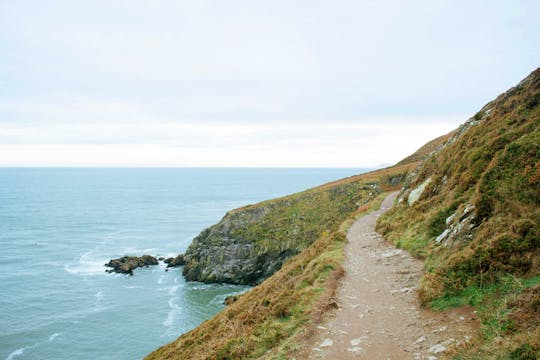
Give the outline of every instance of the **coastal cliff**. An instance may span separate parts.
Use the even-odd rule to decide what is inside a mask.
[[[456,306],[473,306],[482,323],[478,336],[453,350],[455,358],[478,359],[494,358],[515,359],[535,359],[540,357],[540,233],[540,68],[515,86],[489,103],[456,130],[429,143],[393,167],[337,181],[297,194],[231,211],[219,222],[196,237],[186,253],[185,277],[193,280],[260,284],[236,299],[221,313],[149,355],[147,359],[252,359],[256,358],[277,359],[296,357],[300,340],[327,310],[337,308],[334,295],[342,270],[345,230],[350,222],[380,201],[387,190],[401,189],[396,204],[378,221],[378,230],[398,246],[425,260],[425,274],[418,292],[423,305],[438,310]]]

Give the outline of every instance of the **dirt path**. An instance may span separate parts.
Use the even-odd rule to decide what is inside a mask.
[[[348,233],[349,243],[346,247],[345,275],[338,291],[338,301],[339,307],[317,330],[309,349],[308,359],[437,359],[451,348],[467,340],[469,335],[478,327],[478,319],[470,309],[456,309],[442,313],[429,311],[421,309],[418,303],[415,290],[421,277],[423,264],[420,260],[415,259],[406,252],[387,243],[374,229],[377,218],[392,205],[396,195],[394,192],[385,199],[380,209],[364,216],[354,223]]]

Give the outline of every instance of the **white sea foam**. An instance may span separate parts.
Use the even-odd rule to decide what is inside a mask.
[[[55,333],[51,335],[48,340],[50,342],[54,341],[60,334],[61,333]]]
[[[211,301],[209,303],[213,305],[222,305],[227,297],[232,295],[234,294],[221,294],[213,297]]]
[[[104,263],[105,264],[106,260],[101,259],[97,259],[91,258],[94,250],[90,250],[80,256],[78,263],[72,264],[65,264],[64,269],[69,273],[79,275],[106,275]]]
[[[18,356],[23,354],[23,352],[29,347],[25,347],[18,349],[10,353],[6,359],[7,360],[11,360]]]
[[[171,310],[169,312],[167,316],[166,320],[163,321],[163,326],[168,327],[172,326],[176,317],[176,315],[177,311],[181,308],[173,301],[176,299],[173,298],[169,299],[168,304]]]
[[[168,294],[172,296],[173,295],[175,294],[180,286],[178,285],[177,285],[170,287],[170,288],[168,292]]]
[[[98,291],[95,295],[95,299],[93,311],[96,312],[100,312],[104,310],[105,309],[102,305],[102,300],[104,296],[104,294],[102,291]]]

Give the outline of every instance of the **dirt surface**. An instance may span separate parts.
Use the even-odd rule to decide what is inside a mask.
[[[470,308],[463,308],[442,312],[434,312],[420,308],[415,291],[422,273],[423,263],[406,252],[386,242],[374,229],[377,218],[393,204],[396,193],[388,196],[383,202],[381,208],[362,217],[353,224],[348,233],[349,242],[346,247],[345,275],[338,290],[338,308],[317,328],[306,349],[306,359],[436,359],[448,354],[454,346],[458,346],[469,339],[478,327],[478,318]]]

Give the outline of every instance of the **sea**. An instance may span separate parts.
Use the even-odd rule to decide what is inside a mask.
[[[133,276],[106,273],[104,265],[109,259],[127,255],[174,256],[185,251],[194,236],[207,227],[217,222],[231,209],[303,190],[333,180],[361,173],[366,169],[184,168],[0,168],[0,359],[12,360],[37,359],[116,359],[140,359],[158,347],[172,341],[211,317],[224,308],[223,301],[228,296],[246,291],[248,287],[223,284],[207,284],[185,281],[179,268],[166,269],[163,265],[136,269]]]

